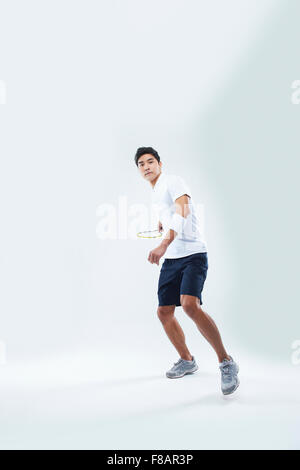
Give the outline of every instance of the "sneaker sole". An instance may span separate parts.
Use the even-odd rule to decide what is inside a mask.
[[[198,366],[195,366],[197,367],[193,369],[193,370],[185,372],[181,375],[173,376],[168,376],[166,372],[166,375],[167,377],[173,379],[180,378],[184,376],[185,375],[187,375],[192,374],[198,370]]]

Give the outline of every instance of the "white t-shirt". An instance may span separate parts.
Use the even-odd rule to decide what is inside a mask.
[[[168,175],[162,172],[158,178],[155,185],[152,189],[151,196],[152,203],[157,213],[164,230],[163,237],[165,237],[170,227],[171,219],[175,211],[175,200],[186,193],[189,197],[189,208],[190,212],[187,217],[187,221],[183,232],[177,234],[175,238],[168,247],[163,258],[179,258],[201,252],[207,252],[207,248],[206,243],[202,237],[200,231],[199,219],[196,212],[191,191],[182,178],[175,175]]]

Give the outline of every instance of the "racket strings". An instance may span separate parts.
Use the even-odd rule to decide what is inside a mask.
[[[155,238],[160,237],[162,236],[162,232],[157,229],[155,230],[151,230],[139,232],[137,234],[138,237],[145,238]]]

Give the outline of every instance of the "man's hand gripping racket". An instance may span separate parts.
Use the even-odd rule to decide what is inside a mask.
[[[150,251],[148,258],[148,261],[153,264],[154,263],[158,265],[159,265],[159,261],[166,251],[167,247],[161,244],[158,247]],[[162,237],[163,229],[161,222],[158,223],[158,228],[154,230],[143,231],[137,233],[137,236],[141,238],[158,238]]]

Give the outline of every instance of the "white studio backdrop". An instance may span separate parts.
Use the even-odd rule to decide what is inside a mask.
[[[149,189],[137,173],[132,158],[139,145],[153,145],[161,153],[166,172],[179,172],[190,182],[196,198],[205,205],[207,242],[212,248],[209,254],[212,264],[206,297],[215,313],[221,316],[232,304],[235,282],[234,244],[229,233],[225,234],[222,211],[222,196],[218,194],[213,174],[205,171],[206,156],[196,142],[190,143],[190,127],[205,111],[207,104],[228,79],[234,67],[278,8],[278,2],[268,1],[189,2],[189,8],[181,1],[150,2],[142,1],[63,2],[41,3],[36,1],[11,3],[1,1],[1,8],[1,70],[7,86],[7,102],[1,109],[1,142],[2,168],[1,176],[2,234],[2,340],[6,343],[9,360],[98,344],[111,335],[111,324],[116,331],[117,321],[133,324],[137,321],[153,323],[157,303],[155,291],[158,269],[146,262],[149,249],[139,241],[115,240],[102,242],[96,237],[97,207],[104,203],[118,204],[119,196],[126,195],[129,204],[149,201]]]

